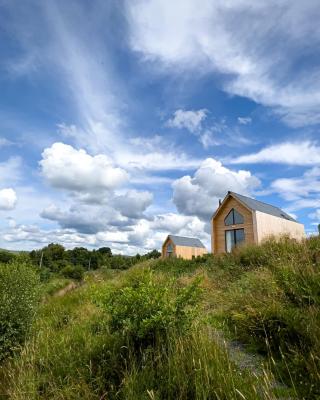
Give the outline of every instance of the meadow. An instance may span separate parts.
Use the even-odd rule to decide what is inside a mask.
[[[9,399],[182,399],[320,399],[320,238],[314,237],[299,243],[283,237],[280,241],[271,240],[260,246],[247,246],[236,250],[233,254],[217,256],[209,255],[192,260],[142,258],[126,264],[109,262],[93,270],[86,271],[76,280],[67,274],[52,273],[44,279],[37,264],[24,259],[16,258],[0,265],[0,398]]]

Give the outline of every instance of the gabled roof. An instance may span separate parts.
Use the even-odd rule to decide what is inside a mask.
[[[279,208],[263,202],[238,194],[234,192],[228,191],[228,195],[230,194],[241,202],[250,209],[256,211],[257,211],[275,216],[281,218],[295,222],[297,222],[296,220]]]
[[[192,247],[205,248],[205,247],[199,239],[195,238],[184,237],[180,236],[170,235],[167,237],[170,238],[175,245],[180,246]]]

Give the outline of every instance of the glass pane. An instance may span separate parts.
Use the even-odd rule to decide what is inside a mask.
[[[169,252],[173,252],[173,248],[172,243],[169,243],[167,246],[167,250],[168,254]]]
[[[235,224],[234,223],[234,217],[233,212],[234,214],[234,209],[232,209],[227,216],[224,221],[226,226],[231,225]]]
[[[238,229],[236,230],[235,231],[235,239],[236,245],[238,245],[246,240],[245,239],[244,229]]]
[[[234,231],[232,230],[228,231],[225,231],[225,236],[226,248],[226,252],[230,253],[232,250],[235,244],[234,241]]]
[[[232,210],[234,211],[234,224],[243,224],[244,222],[244,218],[236,209]]]

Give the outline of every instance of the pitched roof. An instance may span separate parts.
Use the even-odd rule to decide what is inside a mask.
[[[228,194],[230,194],[239,200],[252,210],[257,211],[275,216],[281,218],[295,222],[297,222],[296,220],[279,208],[263,202],[238,194],[234,192],[229,191]]]
[[[199,239],[195,238],[184,237],[180,236],[170,235],[168,237],[170,238],[175,245],[181,246],[192,247],[205,248],[205,247]]]

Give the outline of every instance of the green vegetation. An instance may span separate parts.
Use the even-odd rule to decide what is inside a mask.
[[[84,274],[84,284],[61,296],[50,296],[71,282],[61,276],[41,283],[43,299],[34,318],[36,299],[26,319],[28,323],[24,335],[17,341],[23,345],[2,361],[0,371],[0,392],[10,399],[169,399],[220,399],[319,399],[320,393],[320,237],[298,243],[285,238],[277,242],[272,239],[261,246],[246,246],[230,255],[213,256],[209,255],[190,261],[175,259],[165,260],[143,259],[130,269],[122,268],[112,269],[111,264]],[[3,269],[14,276],[23,272],[34,278],[32,290],[38,285],[39,275],[22,264],[19,270]],[[16,289],[8,295],[17,301]],[[251,363],[244,362],[242,356],[248,357]],[[249,356],[258,353],[262,358]]]
[[[35,313],[38,300],[39,288],[39,279],[35,271],[26,265],[13,262],[14,263],[0,265],[0,361],[12,353],[16,349],[18,345],[22,343],[27,334]]]

